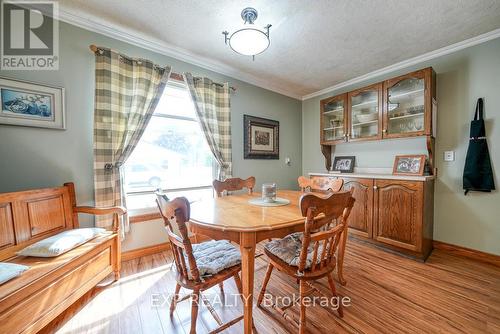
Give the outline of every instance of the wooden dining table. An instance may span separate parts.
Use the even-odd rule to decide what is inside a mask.
[[[291,233],[298,232],[303,232],[305,227],[304,220],[299,207],[300,197],[305,193],[291,190],[282,190],[277,192],[277,197],[288,199],[290,203],[283,206],[263,207],[248,203],[250,199],[262,196],[258,193],[248,194],[236,194],[192,203],[190,217],[190,229],[192,233],[202,235],[217,240],[228,240],[240,245],[242,268],[241,276],[244,307],[244,334],[252,334],[252,324],[255,257],[256,246],[259,242],[273,238],[281,238]],[[345,284],[342,274],[342,267],[347,233],[345,232],[339,249],[337,271],[337,275],[340,282]]]

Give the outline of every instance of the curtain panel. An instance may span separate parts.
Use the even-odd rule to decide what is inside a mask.
[[[184,73],[185,79],[196,110],[196,114],[205,137],[218,166],[218,179],[223,180],[232,176],[231,130],[230,95],[230,88],[228,83],[222,84],[215,83],[211,80],[207,78],[195,78],[189,73]]]
[[[95,79],[94,144],[94,181],[96,206],[103,207],[120,205],[126,207],[126,194],[124,190],[123,173],[122,166],[133,151],[142,135],[158,103],[170,75],[171,67],[160,67],[147,60],[130,58],[108,49],[99,48],[95,54],[96,60]],[[112,216],[101,216],[96,219],[96,226],[107,227],[112,224]],[[124,216],[121,223],[122,238],[130,229],[128,216]]]

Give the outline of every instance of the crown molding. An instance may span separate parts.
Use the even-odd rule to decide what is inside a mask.
[[[246,72],[212,59],[197,55],[185,49],[174,46],[164,42],[152,40],[150,36],[143,36],[136,32],[127,32],[122,28],[108,23],[104,24],[83,16],[72,13],[61,8],[59,6],[59,20],[63,21],[72,25],[132,44],[194,65],[218,73],[225,75],[280,94],[297,99],[302,101],[369,80],[375,77],[382,76],[398,70],[462,50],[500,37],[500,28],[448,46],[411,58],[348,80],[303,96],[299,94],[281,88]]]
[[[312,93],[302,96],[302,101],[315,97],[359,83],[380,76],[408,67],[449,54],[462,50],[466,48],[480,44],[500,37],[500,29],[497,29],[471,38],[433,51],[402,61],[397,63],[348,80]]]
[[[277,93],[296,99],[301,100],[302,96],[291,91],[285,90],[257,77],[220,62],[194,54],[187,50],[159,41],[152,40],[150,36],[144,36],[135,32],[127,32],[122,28],[108,23],[104,24],[83,16],[75,14],[65,10],[60,5],[58,18],[59,20],[81,28],[101,34],[154,52],[168,56],[217,73],[222,74]]]

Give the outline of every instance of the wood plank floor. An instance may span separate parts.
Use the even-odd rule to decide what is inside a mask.
[[[350,297],[352,305],[344,309],[344,319],[338,318],[335,312],[317,306],[308,308],[308,333],[500,333],[500,268],[451,255],[443,251],[435,250],[425,264],[380,250],[354,240],[349,240],[345,262],[345,275],[348,282],[345,287],[338,285],[339,294]],[[172,294],[175,284],[171,266],[172,260],[169,251],[125,262],[124,261],[121,281],[90,293],[47,327],[42,333],[72,334],[77,333],[170,333],[189,333],[190,319],[190,305],[187,300],[179,304],[173,318],[168,315],[168,305],[154,308],[151,303],[154,294]],[[255,308],[254,319],[258,333],[294,333],[298,330],[284,320],[274,310]],[[223,320],[230,321],[241,313],[241,302],[231,296],[236,290],[233,280],[225,283],[226,306],[214,305]],[[298,292],[297,283],[281,273],[273,273],[268,289],[270,293],[282,296]],[[206,307],[201,306],[198,321],[198,333],[205,333],[217,326]],[[256,261],[256,293],[260,288],[267,264],[264,256]],[[324,294],[328,295],[328,285],[325,279],[316,284]],[[228,329],[225,333],[242,333],[241,323]],[[218,288],[205,293],[210,297],[220,296]],[[290,312],[298,318],[298,307],[293,307]]]

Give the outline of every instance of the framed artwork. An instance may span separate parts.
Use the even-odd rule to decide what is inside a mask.
[[[352,173],[354,170],[355,160],[355,156],[336,156],[333,163],[332,167],[332,171],[344,173]]]
[[[65,129],[64,90],[64,88],[51,86],[1,77],[0,78],[0,103],[1,107],[0,114],[0,124],[58,129]]]
[[[423,175],[425,166],[426,156],[424,155],[399,155],[395,157],[393,169],[393,175]]]
[[[244,115],[244,159],[279,159],[279,122],[272,120],[248,115]]]

